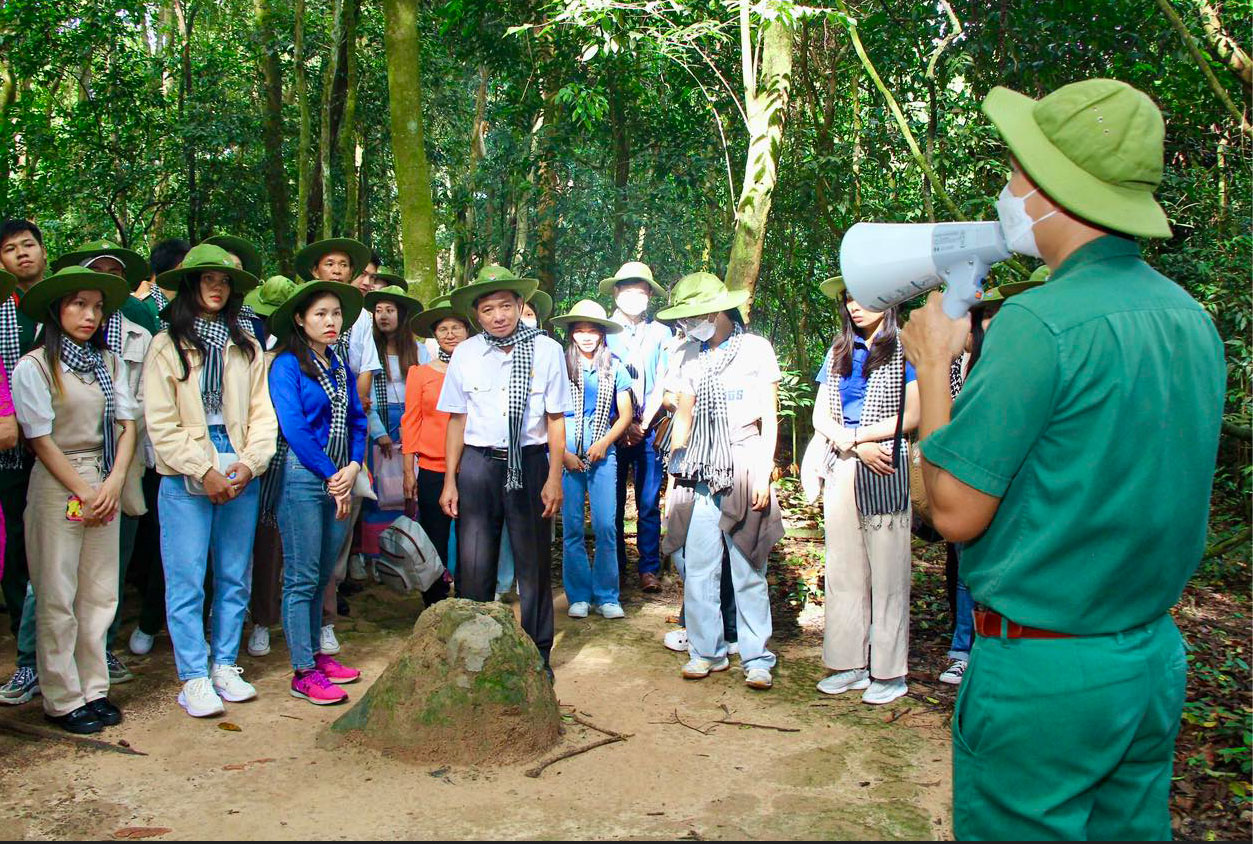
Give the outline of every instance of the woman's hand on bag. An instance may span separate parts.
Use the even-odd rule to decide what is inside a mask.
[[[242,494],[248,484],[253,478],[252,471],[243,462],[237,462],[228,467],[226,477],[235,489],[235,495]]]
[[[873,472],[880,475],[887,476],[894,474],[895,470],[892,460],[892,453],[890,448],[878,442],[865,442],[857,445],[855,451],[859,459]]]
[[[386,434],[376,439],[376,443],[383,455],[385,459],[391,460],[392,456],[394,442],[391,437]]]
[[[563,456],[563,466],[567,471],[579,473],[585,471],[586,467],[582,461],[573,452],[566,450]]]
[[[328,493],[337,498],[350,493],[361,467],[354,460],[333,475],[327,482]]]
[[[855,430],[851,430],[842,426],[836,432],[837,436],[831,441],[839,453],[843,454],[848,452],[853,448],[855,441]]]
[[[203,477],[202,482],[205,491],[213,504],[223,504],[234,498],[237,492],[233,484],[217,469],[210,469],[208,473]]]

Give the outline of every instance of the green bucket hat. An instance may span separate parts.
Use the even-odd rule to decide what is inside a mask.
[[[1167,238],[1171,236],[1168,218],[1152,195],[1162,180],[1164,145],[1164,123],[1159,109],[1147,95],[1119,80],[1091,79],[1066,85],[1038,101],[1003,87],[994,88],[983,101],[982,111],[993,122],[1021,167],[1040,189],[1070,213],[1099,226],[1133,236]]]
[[[469,337],[477,333],[472,320],[463,313],[452,307],[450,295],[442,295],[431,302],[430,306],[413,319],[411,324],[416,335],[423,338],[434,338],[434,327],[447,318],[455,318],[465,323]]]
[[[71,293],[81,290],[94,290],[102,292],[104,313],[106,317],[119,309],[128,299],[131,291],[126,281],[114,275],[99,272],[74,264],[60,268],[51,276],[35,284],[20,300],[20,307],[23,313],[32,319],[44,323],[49,319],[48,309],[51,303]]]
[[[207,243],[201,243],[189,250],[183,261],[178,267],[160,274],[156,279],[156,284],[164,290],[177,291],[184,277],[207,270],[213,270],[225,273],[232,281],[232,296],[242,296],[259,285],[259,281],[255,276],[243,269],[237,268],[230,255],[222,247]]]
[[[549,317],[552,313],[554,305],[552,297],[547,292],[537,289],[527,300],[527,304],[535,311],[538,322],[542,325]]]
[[[985,292],[978,304],[986,304],[1000,302],[1031,289],[1043,285],[1043,281],[1031,279],[1026,281],[1006,282]]]
[[[729,290],[723,281],[711,273],[699,272],[684,276],[675,284],[670,295],[671,306],[655,314],[658,319],[669,321],[725,311],[740,307],[746,303],[749,297],[749,292],[745,290]]]
[[[332,238],[309,244],[298,252],[295,259],[295,267],[300,278],[310,281],[314,280],[312,271],[322,257],[331,252],[341,252],[349,256],[351,267],[351,276],[354,277],[360,273],[370,261],[371,255],[370,249],[357,240],[349,238]]]
[[[259,252],[251,242],[239,237],[225,234],[221,234],[206,238],[201,242],[218,246],[239,258],[243,269],[254,276],[260,278],[263,268],[262,260]]]
[[[538,288],[538,279],[518,277],[510,270],[497,265],[485,265],[478,273],[474,283],[456,289],[450,294],[452,305],[458,311],[469,314],[473,312],[475,301],[488,294],[500,291],[513,291],[527,301]]]
[[[244,298],[244,304],[249,306],[261,317],[268,318],[284,303],[297,288],[296,283],[281,275],[275,275],[267,279],[259,286],[250,291]]]
[[[420,300],[410,295],[404,286],[396,285],[391,285],[364,295],[364,304],[366,309],[372,312],[381,301],[391,301],[406,308],[410,319],[423,311],[424,307]]]
[[[295,328],[294,316],[298,308],[316,294],[326,292],[337,296],[341,304],[343,319],[342,333],[346,334],[355,323],[363,307],[363,299],[359,290],[349,284],[338,282],[317,280],[298,285],[285,301],[273,311],[267,322],[268,329],[281,341],[285,341]]]
[[[608,319],[605,308],[596,302],[585,298],[576,303],[571,309],[569,313],[553,318],[551,323],[564,329],[569,332],[576,323],[590,323],[598,326],[607,334],[619,333],[622,329],[620,325]]]
[[[74,251],[60,255],[50,268],[55,272],[69,266],[81,266],[88,261],[107,256],[114,257],[124,265],[124,275],[132,290],[136,289],[144,281],[150,277],[151,271],[148,262],[138,253],[107,240],[99,240],[84,244]]]
[[[388,286],[395,286],[403,288],[407,288],[408,284],[406,280],[402,275],[391,268],[385,267],[379,267],[375,277]]]
[[[824,296],[831,299],[837,299],[845,292],[846,288],[843,277],[838,275],[826,279],[820,283],[819,287]]]
[[[623,264],[614,276],[602,280],[599,284],[599,290],[602,295],[612,298],[615,292],[616,285],[620,283],[646,281],[654,294],[665,298],[666,292],[665,288],[656,281],[649,266],[641,262],[628,262]]]
[[[1028,281],[1044,283],[1051,277],[1052,269],[1047,265],[1041,265],[1034,270],[1030,276]]]

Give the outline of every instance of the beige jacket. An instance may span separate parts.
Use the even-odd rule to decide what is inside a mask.
[[[136,517],[146,514],[147,508],[142,489],[142,477],[149,462],[148,458],[151,447],[147,439],[142,411],[136,421],[137,443],[132,461],[129,467],[121,498],[121,506],[125,515]],[[127,364],[128,386],[142,409],[143,370],[144,362],[153,337],[148,330],[123,316],[122,321],[123,334],[121,359]]]
[[[176,349],[167,332],[161,332],[153,340],[145,361],[144,382],[144,412],[148,434],[156,454],[156,470],[163,475],[183,475],[199,479],[216,466],[200,390],[201,359],[193,349],[186,352],[191,374],[181,381],[181,367]],[[268,389],[268,370],[264,354],[256,342],[252,341],[256,353],[251,363],[241,348],[229,340],[224,351],[223,414],[230,439],[238,451],[239,460],[257,477],[264,472],[276,448],[278,426]]]

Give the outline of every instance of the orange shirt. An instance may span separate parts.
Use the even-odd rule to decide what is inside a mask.
[[[446,372],[438,371],[430,364],[410,368],[406,378],[405,409],[401,423],[402,448],[405,454],[418,454],[418,467],[443,474],[446,470],[445,445],[446,431],[449,419],[448,413],[436,409]]]

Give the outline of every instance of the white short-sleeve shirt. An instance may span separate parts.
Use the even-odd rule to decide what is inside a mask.
[[[508,392],[514,348],[508,354],[485,341],[484,335],[476,335],[458,345],[451,358],[437,405],[439,411],[467,415],[464,441],[466,445],[504,449],[508,444]],[[522,446],[547,444],[546,413],[563,414],[572,408],[563,350],[551,337],[535,337],[529,398],[522,439]]]
[[[349,334],[349,367],[356,376],[366,372],[378,372],[383,369],[373,337],[373,322],[372,315],[368,309],[363,308],[360,313]]]
[[[772,386],[781,380],[781,374],[774,349],[768,340],[756,335],[746,333],[741,336],[740,348],[735,358],[727,364],[720,376],[726,399],[729,430],[733,431],[759,421],[762,415],[763,398]],[[701,343],[689,340],[681,345],[672,361],[667,388],[673,392],[695,395],[703,369],[700,359]]]
[[[55,416],[51,394],[48,384],[36,363],[24,357],[15,368],[12,377],[12,391],[16,414],[24,436],[28,439],[51,435]],[[134,421],[140,411],[130,386],[126,361],[117,359],[117,376],[114,381],[115,420],[120,421]],[[61,367],[64,377],[82,377],[87,383],[95,383],[94,375],[75,373],[62,362]]]

